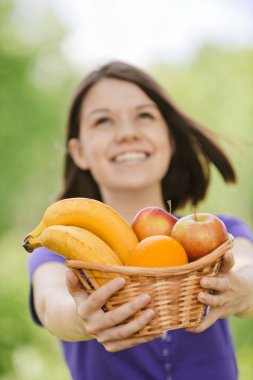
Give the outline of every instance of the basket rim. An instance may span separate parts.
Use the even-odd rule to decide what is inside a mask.
[[[161,267],[140,267],[120,265],[102,264],[88,261],[74,260],[66,260],[65,263],[67,267],[75,269],[81,269],[96,270],[106,272],[110,272],[129,275],[133,274],[137,274],[150,276],[159,275],[159,276],[164,275],[173,274],[171,275],[181,274],[192,271],[197,270],[211,264],[221,257],[226,251],[233,247],[234,238],[232,234],[228,234],[228,239],[222,244],[210,253],[207,255],[197,260],[184,265],[179,266]]]

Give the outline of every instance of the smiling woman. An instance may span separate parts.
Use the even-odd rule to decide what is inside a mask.
[[[68,152],[65,165],[65,187],[59,198],[78,196],[91,197],[102,200],[101,190],[94,178],[94,174],[90,170],[86,170],[88,164],[81,147],[90,144],[89,138],[99,126],[99,133],[107,140],[112,133],[119,139],[122,132],[128,134],[139,133],[149,125],[154,125],[153,131],[145,132],[151,134],[156,140],[162,138],[156,135],[161,129],[163,138],[166,132],[169,137],[163,144],[169,144],[170,148],[168,154],[169,169],[162,180],[161,185],[163,204],[167,204],[168,199],[172,199],[172,204],[175,209],[185,204],[189,199],[195,204],[205,196],[209,181],[209,163],[213,162],[226,182],[235,182],[235,173],[228,159],[209,133],[195,122],[182,113],[173,103],[161,87],[149,76],[144,72],[137,68],[121,62],[113,62],[90,73],[79,85],[72,101],[69,114],[67,140]],[[151,148],[147,142],[142,142],[145,156],[149,157]],[[119,147],[116,147],[117,151],[112,151],[108,158],[112,160],[117,156]],[[133,139],[135,145],[139,144],[138,137]],[[157,171],[163,163],[159,161],[156,168]],[[119,129],[119,116],[123,123]],[[163,131],[165,125],[167,132]],[[79,160],[77,166],[75,160]],[[111,114],[119,110],[116,114]],[[117,115],[121,111],[121,116]],[[88,152],[92,149],[88,147]]]
[[[61,340],[67,364],[74,380],[118,379],[127,380],[131,378],[139,380],[173,378],[180,380],[214,380],[237,380],[236,362],[228,322],[225,318],[230,315],[253,315],[253,236],[245,224],[236,218],[219,215],[225,224],[227,231],[236,238],[233,250],[235,265],[231,252],[225,253],[220,276],[214,279],[205,277],[201,279],[200,287],[211,289],[210,294],[200,292],[197,299],[211,309],[199,326],[191,330],[175,330],[160,336],[136,337],[136,333],[147,325],[154,316],[154,310],[148,306],[150,294],[142,294],[109,311],[104,311],[103,306],[111,296],[126,284],[123,278],[113,279],[89,295],[83,288],[73,272],[67,272],[63,258],[44,248],[39,248],[30,255],[29,270],[33,291],[31,295],[31,311],[36,322],[44,326]],[[196,205],[205,196],[210,180],[210,164],[215,165],[225,182],[235,182],[235,174],[229,159],[203,126],[190,119],[176,107],[156,82],[145,73],[137,68],[122,62],[111,62],[89,74],[80,84],[71,104],[68,122],[67,147],[64,188],[60,198],[83,197],[101,200],[119,212],[130,224],[139,210],[151,205],[163,209],[167,208],[167,200],[171,199],[174,211],[189,201]],[[160,241],[154,245],[160,247],[157,251],[152,242],[149,247],[153,260],[159,262],[159,251],[166,251],[165,242]]]

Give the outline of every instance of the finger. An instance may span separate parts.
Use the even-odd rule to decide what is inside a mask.
[[[198,326],[185,329],[186,331],[195,333],[199,333],[204,331],[208,328],[212,326],[220,317],[221,315],[221,311],[218,309],[211,309],[210,311],[204,318]]]
[[[227,251],[223,256],[222,262],[220,270],[220,274],[221,273],[227,274],[231,269],[234,266],[235,262],[233,255],[231,251]]]
[[[115,341],[107,342],[104,346],[108,352],[116,352],[125,349],[133,347],[140,344],[145,343],[151,340],[153,340],[157,338],[161,338],[162,336],[162,334],[158,334],[149,336],[141,337],[135,337],[121,341]]]
[[[208,289],[211,289],[216,291],[223,292],[229,289],[230,288],[230,284],[228,278],[224,277],[203,277],[200,282],[201,287]]]
[[[83,301],[83,300],[88,298],[88,294],[83,287],[81,283],[75,273],[71,270],[68,270],[66,274],[66,282],[68,289],[69,292],[75,300],[77,302],[81,300]]]
[[[209,306],[214,307],[216,307],[223,306],[225,302],[225,298],[224,298],[223,294],[217,295],[213,295],[208,293],[200,292],[198,295],[198,300],[202,303]]]
[[[87,300],[86,305],[87,312],[90,314],[90,313],[102,308],[110,297],[114,294],[124,286],[126,282],[124,278],[122,277],[117,277],[107,283],[99,288],[90,295]]]
[[[93,318],[86,321],[86,329],[94,335],[98,335],[99,332],[116,326],[123,322],[142,308],[150,301],[150,296],[147,294],[142,294],[130,301],[105,313],[100,313],[97,318]],[[87,315],[91,315],[91,313],[87,311],[86,315],[82,310],[82,314],[85,319],[87,313]]]
[[[129,322],[124,325],[117,326],[113,328],[106,330],[102,331],[97,338],[97,339],[100,343],[104,343],[108,341],[121,340],[127,339],[128,338],[135,333],[142,329],[147,323],[151,321],[155,314],[153,310],[151,309],[147,309],[141,313],[141,315],[135,318]]]
[[[149,302],[150,302],[151,297],[147,294],[141,294],[129,302],[126,303],[104,314],[103,323],[103,328],[107,328],[112,327],[120,323],[121,323],[141,309]]]

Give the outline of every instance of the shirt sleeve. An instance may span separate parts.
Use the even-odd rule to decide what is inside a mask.
[[[37,248],[34,252],[30,254],[28,261],[28,273],[30,281],[29,302],[29,307],[32,318],[35,323],[41,326],[43,326],[42,325],[41,321],[40,321],[35,309],[33,296],[32,277],[35,270],[40,266],[45,263],[50,262],[58,262],[63,264],[66,260],[61,256],[43,247],[40,248]]]
[[[229,233],[233,235],[235,237],[240,237],[245,238],[249,240],[253,243],[253,234],[248,225],[243,221],[239,218],[230,216],[219,216],[223,222],[224,222]]]

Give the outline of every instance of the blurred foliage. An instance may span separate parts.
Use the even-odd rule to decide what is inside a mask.
[[[2,255],[0,271],[0,317],[1,337],[0,360],[0,380],[41,380],[45,378],[45,370],[55,380],[69,379],[69,375],[63,363],[59,346],[55,338],[32,323],[28,309],[28,299],[29,285],[26,271],[27,257],[21,248],[23,236],[37,223],[48,204],[54,200],[61,187],[62,169],[62,161],[64,153],[64,127],[69,101],[74,87],[80,77],[70,65],[61,51],[61,44],[67,31],[55,15],[47,11],[31,13],[21,7],[19,1],[3,0],[0,7],[0,74],[1,78],[0,97],[0,162],[1,180],[0,195],[1,203],[0,226],[0,248]],[[199,210],[238,215],[253,228],[253,172],[251,168],[253,161],[252,137],[253,105],[253,51],[227,52],[210,46],[202,49],[195,61],[177,67],[164,63],[155,64],[149,69],[167,90],[174,100],[193,117],[217,133],[235,165],[238,173],[239,183],[235,186],[225,186],[216,171],[212,172],[213,181],[209,193],[208,199],[199,206]],[[249,380],[253,378],[252,358],[253,320],[232,318],[232,326],[242,380]]]
[[[1,158],[0,163],[1,177],[4,181],[0,189],[0,196],[3,201],[1,209],[0,232],[24,223],[24,211],[29,224],[34,221],[33,215],[38,214],[43,206],[53,199],[54,195],[59,188],[64,144],[63,140],[65,117],[71,90],[75,81],[73,71],[68,65],[60,50],[61,39],[64,35],[64,29],[52,15],[44,14],[44,18],[40,14],[36,30],[48,22],[47,28],[38,41],[33,35],[33,40],[26,41],[20,32],[21,25],[15,30],[15,16],[19,19],[20,15],[17,11],[5,15],[5,25],[9,21],[5,28],[0,30],[1,45],[0,49],[1,69],[0,107],[1,113],[0,146]],[[26,20],[22,21],[26,26]]]
[[[41,13],[37,16],[29,11],[24,16],[18,2],[8,1],[1,2],[0,13],[0,119],[1,123],[0,134],[0,164],[1,178],[0,195],[1,203],[0,226],[0,247],[2,255],[2,264],[0,268],[0,318],[1,334],[0,357],[0,380],[41,380],[45,378],[45,373],[51,373],[47,377],[57,380],[70,379],[67,370],[63,364],[60,348],[56,339],[32,323],[28,310],[28,294],[29,288],[27,272],[27,257],[21,246],[24,235],[37,220],[42,211],[55,197],[61,184],[62,162],[64,151],[64,122],[70,94],[76,81],[76,77],[60,50],[61,41],[65,34],[65,29],[53,14]],[[37,36],[28,28],[31,22],[35,23],[34,31],[41,31]]]

